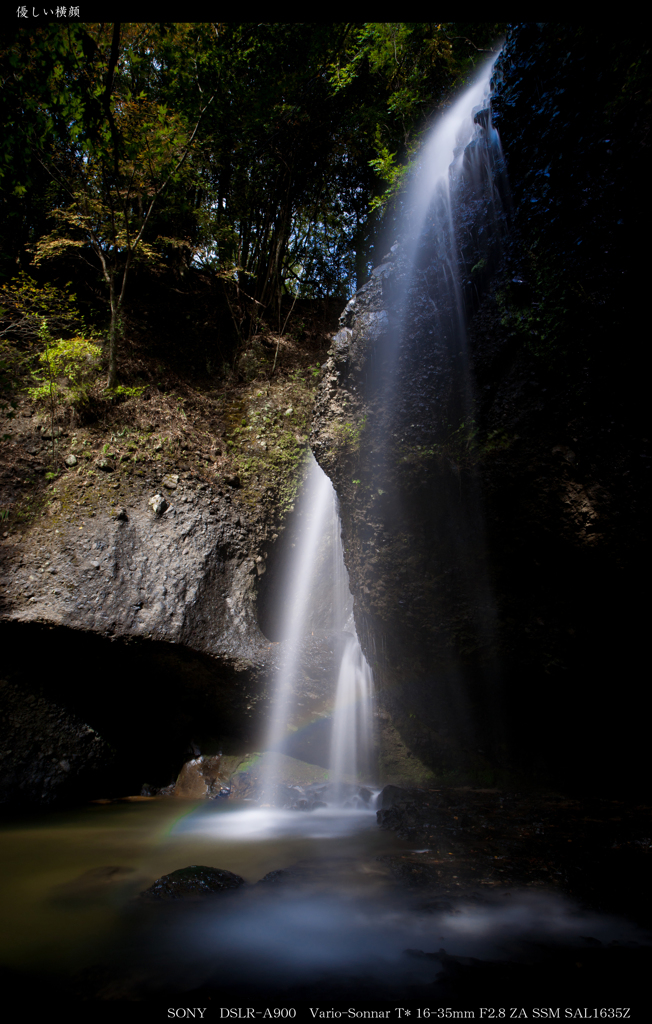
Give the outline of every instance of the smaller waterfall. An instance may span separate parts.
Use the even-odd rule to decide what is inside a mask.
[[[301,681],[301,640],[313,627],[344,634],[334,704],[329,764],[329,781],[335,783],[335,802],[343,802],[343,784],[361,782],[369,783],[373,774],[372,755],[372,675],[357,638],[353,615],[353,600],[349,588],[341,541],[341,527],[335,492],[329,479],[312,456],[299,500],[306,523],[294,546],[286,569],[284,626],[284,653],[277,673],[272,713],[266,741],[265,797],[272,802],[274,788],[279,778],[282,746],[287,736],[298,685]],[[311,599],[317,583],[318,571],[325,561],[328,568],[328,599],[317,614]]]
[[[336,695],[331,746],[330,767],[331,780],[340,788],[343,782],[369,781],[372,769],[370,761],[372,728],[371,714],[372,700],[372,675],[355,633],[346,644],[340,665]]]
[[[372,776],[372,706],[373,684],[371,671],[359,644],[353,616],[353,602],[349,587],[341,540],[341,523],[334,498],[331,520],[331,528],[333,559],[333,584],[334,626],[349,634],[341,659],[336,692],[330,753],[330,776],[343,798],[342,782],[369,781]]]

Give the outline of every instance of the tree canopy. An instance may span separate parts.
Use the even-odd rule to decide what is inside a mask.
[[[227,23],[44,24],[0,37],[0,108],[5,129],[0,146],[0,196],[3,218],[0,272],[3,282],[40,263],[52,265],[73,253],[91,264],[104,283],[110,312],[111,379],[115,382],[120,321],[131,266],[138,261],[201,269],[220,279],[239,335],[250,334],[261,316],[280,325],[282,297],[346,297],[365,280],[375,260],[378,241],[392,223],[404,170],[433,118],[493,47],[503,28],[500,24],[368,23]]]

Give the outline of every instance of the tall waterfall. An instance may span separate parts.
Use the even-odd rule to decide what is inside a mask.
[[[280,750],[286,737],[300,677],[301,641],[312,625],[343,634],[342,651],[334,700],[330,749],[329,778],[334,783],[369,781],[372,773],[372,674],[360,647],[353,618],[353,600],[349,588],[341,541],[341,527],[335,492],[329,479],[311,455],[300,499],[305,524],[292,548],[286,569],[282,634],[284,638],[284,649],[275,680],[272,713],[266,741],[266,790],[269,798],[279,774]],[[324,601],[322,581],[322,607],[320,615],[315,616],[312,599],[319,569],[327,574],[328,600]]]
[[[418,156],[405,196],[403,212],[405,274],[400,308],[401,327],[397,337],[402,345],[416,345],[419,355],[424,343],[440,349],[439,373],[447,363],[447,375],[457,380],[461,399],[456,410],[460,421],[467,421],[471,412],[466,317],[472,289],[497,255],[504,222],[504,206],[507,189],[499,137],[491,122],[490,81],[493,64],[489,61],[477,74],[475,79],[435,124]]]

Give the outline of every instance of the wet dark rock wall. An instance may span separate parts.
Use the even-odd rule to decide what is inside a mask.
[[[506,438],[481,464],[487,538],[499,615],[495,634],[505,689],[503,714],[510,752],[516,760],[580,782],[607,786],[638,785],[644,780],[646,740],[640,670],[645,654],[646,613],[645,584],[649,570],[649,452],[646,386],[640,372],[644,353],[644,270],[641,241],[650,231],[645,196],[650,160],[651,66],[649,50],[636,38],[585,26],[528,25],[512,32],[496,70],[492,110],[506,156],[514,212],[501,270],[490,283],[470,325],[478,420],[485,437]]]
[[[493,167],[494,187],[504,209],[488,243],[479,214],[486,205],[471,188],[456,216],[462,251],[461,272],[468,316],[470,386],[428,326],[427,293],[413,291],[414,328],[400,335],[400,281],[406,271],[403,247],[396,245],[344,313],[322,378],[312,448],[338,489],[358,627],[386,708],[410,748],[435,769],[462,768],[488,780],[501,770],[523,770],[570,785],[636,783],[644,769],[646,744],[640,671],[645,657],[648,467],[644,358],[645,240],[648,236],[645,187],[650,161],[650,58],[641,40],[585,26],[527,25],[511,29],[493,77],[492,113],[503,144],[509,191]],[[418,256],[427,276],[428,255]]]

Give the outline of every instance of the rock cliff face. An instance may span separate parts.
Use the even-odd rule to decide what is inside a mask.
[[[254,607],[257,547],[251,551],[251,535],[256,529],[242,514],[236,502],[182,491],[161,516],[150,509],[146,494],[134,495],[130,509],[120,506],[114,514],[102,513],[78,526],[33,531],[19,545],[6,541],[2,549],[7,566],[4,601],[13,607],[12,621],[25,623],[42,621],[117,637],[133,636],[184,644],[191,638],[193,648],[237,659],[256,650],[262,641],[257,629]]]
[[[571,783],[620,783],[643,767],[645,743],[636,684],[645,633],[640,599],[649,549],[645,523],[649,462],[639,373],[642,284],[636,237],[645,169],[649,166],[650,65],[638,42],[575,26],[527,25],[511,31],[493,77],[492,116],[501,136],[511,192],[501,183],[501,166],[493,165],[493,187],[504,196],[504,219],[487,245],[482,203],[464,195],[456,214],[461,278],[467,308],[471,386],[433,331],[427,280],[437,272],[425,243],[418,257],[419,277],[410,284],[411,324],[401,329],[401,297],[407,271],[406,247],[397,243],[344,311],[321,381],[312,439],[313,450],[338,489],[358,628],[388,712],[410,749],[437,770],[463,767],[481,777],[494,778],[496,769],[523,767]]]
[[[407,269],[403,247],[397,245],[346,309],[323,375],[313,427],[313,450],[338,490],[345,542],[345,555],[355,599],[358,631],[379,687],[386,712],[395,720],[409,749],[438,771],[468,762],[468,749],[482,746],[473,730],[483,724],[486,744],[497,731],[486,681],[495,676],[495,655],[491,643],[492,608],[479,507],[477,469],[465,450],[466,434],[460,428],[460,407],[464,405],[464,378],[452,364],[447,346],[430,340],[427,317],[406,337],[401,331],[402,287]],[[475,748],[473,761],[483,760]]]

